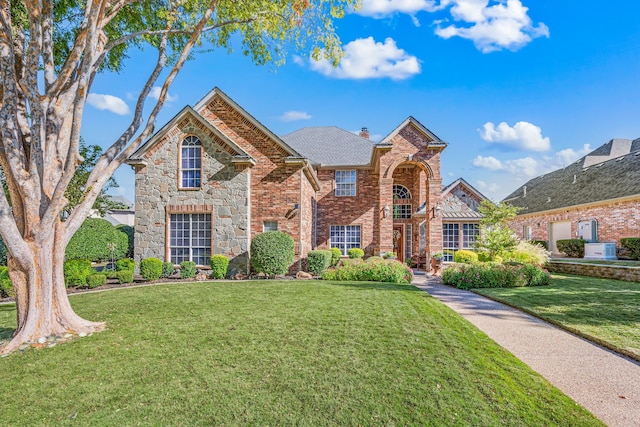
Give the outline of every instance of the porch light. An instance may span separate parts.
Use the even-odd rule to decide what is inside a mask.
[[[388,218],[390,215],[391,210],[389,206],[387,205],[385,205],[382,210],[383,218]]]
[[[432,218],[435,218],[440,215],[440,213],[442,209],[440,205],[439,204],[435,204],[437,205],[433,208],[432,209]]]

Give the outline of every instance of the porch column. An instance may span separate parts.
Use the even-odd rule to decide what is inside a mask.
[[[378,214],[380,219],[379,224],[379,253],[389,252],[393,251],[393,178],[382,178],[381,176],[379,183],[379,201],[380,211]]]
[[[427,179],[426,184],[425,183],[428,192],[427,196],[428,200],[427,207],[427,223],[428,227],[427,234],[427,253],[431,254],[442,251],[443,247],[442,234],[442,220],[441,211],[435,208],[438,206],[442,207],[442,179]]]

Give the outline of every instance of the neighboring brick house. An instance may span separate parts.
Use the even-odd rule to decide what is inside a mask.
[[[564,168],[533,179],[529,181],[505,198],[503,201],[523,209],[511,224],[520,238],[547,241],[549,250],[557,254],[556,240],[582,237],[589,241],[608,242],[617,242],[624,237],[640,237],[640,138],[635,140],[621,139],[613,139],[579,160]]]
[[[338,247],[346,254],[349,248],[359,247],[372,255],[395,251],[402,260],[421,250],[420,227],[424,229],[423,249],[429,253],[442,250],[442,218],[435,207],[442,204],[442,181],[440,175],[440,154],[447,144],[410,116],[379,143],[370,142],[365,128],[359,135],[333,127],[306,128],[281,137],[275,135],[216,87],[193,107],[187,106],[145,143],[127,162],[136,170],[135,260],[153,256],[176,263],[193,259],[198,265],[207,265],[210,254],[224,254],[230,258],[230,272],[248,271],[251,239],[264,231],[276,229],[290,234],[295,242],[296,259],[291,271],[302,268],[308,252],[316,248]],[[434,215],[415,215],[421,207]]]

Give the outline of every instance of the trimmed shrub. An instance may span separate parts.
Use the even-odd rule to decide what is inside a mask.
[[[86,284],[88,288],[92,289],[101,286],[105,285],[107,281],[107,276],[106,274],[98,273],[94,273],[89,275],[86,277]]]
[[[469,264],[473,263],[478,262],[478,256],[475,252],[468,250],[459,250],[454,253],[454,262],[459,263],[464,263]]]
[[[540,246],[546,250],[548,250],[548,245],[547,241],[537,240],[532,240],[531,243],[535,245]]]
[[[161,278],[167,278],[174,274],[175,269],[174,264],[171,262],[163,262],[162,265],[162,271]]]
[[[371,262],[365,262],[360,259],[354,259],[334,269],[325,271],[322,275],[322,280],[345,281],[366,281],[383,282],[401,284],[408,284],[412,282],[413,278],[413,274],[410,268],[404,263],[394,260],[378,260]]]
[[[211,274],[212,278],[217,279],[222,279],[226,276],[228,269],[229,263],[229,259],[224,255],[219,254],[217,255],[213,255],[210,260]]]
[[[124,255],[128,258],[133,258],[134,254],[134,228],[131,226],[125,224],[121,224],[116,226],[117,230],[127,235],[127,253]]]
[[[332,262],[333,255],[332,251],[326,250],[313,250],[308,253],[308,266],[310,274],[319,275],[329,268]]]
[[[94,262],[101,262],[109,260],[122,258],[126,256],[128,249],[128,239],[127,234],[116,229],[109,221],[99,218],[87,218],[71,239],[66,249],[65,255],[67,260],[72,259],[88,259]]]
[[[153,257],[143,259],[140,263],[140,273],[143,279],[149,281],[157,280],[161,277],[162,273],[162,263],[159,259],[154,257]]]
[[[183,279],[187,279],[192,278],[196,276],[197,269],[196,268],[196,263],[192,261],[184,261],[180,263],[180,277]]]
[[[335,248],[330,248],[332,255],[331,263],[331,267],[335,267],[338,263],[339,262],[342,255],[342,251],[338,248],[333,247]]]
[[[118,271],[129,270],[134,271],[136,265],[134,260],[130,258],[124,258],[117,260],[115,264],[116,271]]]
[[[350,259],[358,259],[363,258],[364,254],[364,252],[362,249],[358,248],[352,248],[347,251],[347,252]]]
[[[87,275],[88,276],[93,273],[91,266],[91,261],[87,259],[72,259],[65,262],[63,267],[64,271],[65,283],[67,287],[72,286],[82,286],[86,284]]]
[[[523,264],[477,263],[479,264],[454,264],[444,270],[442,277],[443,283],[462,289],[483,288],[504,288],[515,287],[548,285],[550,282],[550,277],[548,273],[535,265],[529,264]]]
[[[0,298],[14,297],[14,292],[12,284],[9,275],[7,266],[0,266]]]
[[[640,238],[621,238],[619,242],[620,247],[626,250],[629,257],[633,259],[640,260]]]
[[[556,242],[556,245],[559,251],[565,253],[568,257],[579,258],[584,257],[584,247],[587,240],[581,239],[561,239]]]
[[[293,237],[281,231],[268,231],[258,235],[252,240],[251,247],[251,266],[255,272],[267,274],[269,276],[286,274],[295,257]]]
[[[134,275],[134,271],[132,270],[122,270],[120,271],[116,271],[109,275],[110,278],[114,278],[117,279],[119,284],[132,283],[133,283]]]

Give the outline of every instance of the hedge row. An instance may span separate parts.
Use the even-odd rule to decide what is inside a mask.
[[[525,264],[509,263],[505,264],[497,263],[477,263],[475,264],[454,264],[445,269],[442,275],[443,283],[462,289],[483,288],[505,288],[531,286],[540,286],[549,285],[551,278],[548,272],[537,266],[530,264]]]
[[[627,251],[629,257],[633,259],[640,260],[640,238],[621,238],[619,244],[620,242],[620,247]]]
[[[352,259],[343,261],[343,264],[333,269],[325,271],[322,275],[322,280],[343,281],[365,281],[384,282],[402,284],[408,284],[412,282],[413,278],[412,270],[404,263],[394,260],[385,260],[379,257],[370,257],[366,262],[361,259]]]

